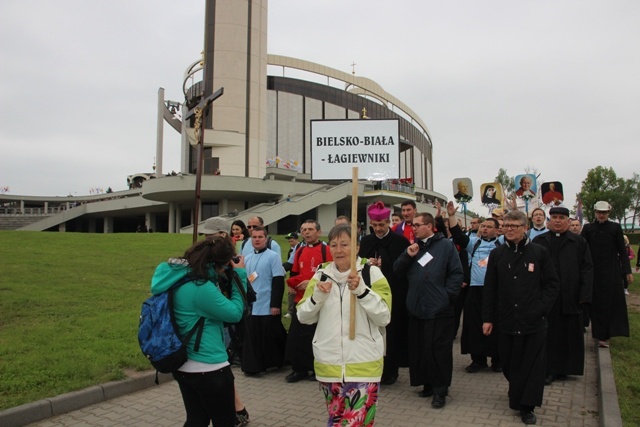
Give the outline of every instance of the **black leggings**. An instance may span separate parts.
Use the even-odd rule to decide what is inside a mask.
[[[185,408],[187,417],[184,427],[202,427],[209,426],[211,422],[216,427],[234,427],[235,421],[234,378],[230,365],[218,370],[200,373],[188,373],[177,371],[172,374],[179,385]]]

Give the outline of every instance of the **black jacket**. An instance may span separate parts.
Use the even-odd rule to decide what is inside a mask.
[[[559,291],[559,281],[547,250],[543,247],[524,239],[517,246],[508,241],[503,245],[493,250],[489,259],[485,278],[482,315],[483,322],[498,323],[501,332],[513,335],[524,335],[538,332],[547,328],[547,316],[553,306]]]
[[[381,239],[374,234],[370,234],[363,237],[360,242],[360,247],[358,255],[363,258],[381,258],[382,262],[380,269],[390,285],[393,297],[392,302],[392,316],[395,310],[401,310],[406,311],[406,307],[407,283],[406,278],[401,278],[393,273],[393,266],[395,261],[406,249],[410,244],[408,240],[403,236],[389,230],[389,233]]]
[[[470,285],[470,266],[469,255],[466,248],[470,240],[469,234],[464,233],[458,225],[455,226],[450,228],[451,238],[456,247],[458,251],[462,266],[464,275],[464,282]]]
[[[402,277],[406,276],[409,285],[407,299],[407,308],[410,314],[421,319],[431,319],[439,317],[452,317],[454,313],[452,303],[459,294],[463,280],[463,271],[457,250],[452,242],[444,238],[442,233],[438,232],[429,239],[425,247],[421,247],[416,256],[411,258],[405,250],[394,263],[394,273]],[[428,253],[433,257],[430,261],[423,266],[418,261]]]

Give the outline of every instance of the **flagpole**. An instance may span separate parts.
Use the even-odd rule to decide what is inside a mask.
[[[352,167],[352,195],[351,218],[351,252],[350,269],[351,273],[356,272],[357,240],[357,224],[358,218],[357,214],[358,200],[358,167]],[[355,321],[356,299],[356,295],[351,292],[350,303],[349,334],[349,340],[355,340]]]

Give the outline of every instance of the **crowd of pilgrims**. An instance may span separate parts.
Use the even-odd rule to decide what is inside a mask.
[[[224,218],[208,219],[202,232],[209,239],[223,237],[232,243],[239,258],[222,262],[227,271],[244,270],[239,279],[256,292],[250,315],[239,321],[221,321],[228,360],[221,365],[238,364],[246,376],[272,375],[284,366],[292,366],[284,381],[318,380],[328,413],[328,425],[374,425],[379,387],[395,384],[401,367],[408,367],[410,386],[419,387],[418,398],[431,398],[432,408],[445,408],[453,373],[453,341],[459,336],[461,353],[470,356],[465,371],[471,374],[484,370],[502,373],[508,382],[508,404],[526,424],[536,424],[535,408],[542,405],[544,387],[584,372],[585,334],[589,326],[600,347],[609,347],[609,338],[629,335],[624,283],[632,282],[630,255],[619,224],[607,220],[611,208],[607,202],[598,202],[594,207],[597,221],[584,225],[563,206],[553,206],[547,212],[540,207],[528,214],[495,208],[489,218],[472,218],[467,229],[456,215],[458,208],[451,201],[434,215],[417,212],[415,202],[407,199],[396,213],[379,201],[368,207],[369,233],[363,232],[361,223],[353,240],[348,217],[337,217],[324,242],[322,228],[316,220],[305,220],[298,231],[287,234],[289,248],[283,264],[280,245],[269,237],[261,217],[251,217],[246,224],[236,219],[230,226]],[[233,388],[226,419],[215,414],[198,414],[188,390],[190,383],[176,373],[187,411],[188,424],[199,416],[220,426],[243,426],[250,421],[239,392]],[[189,344],[189,358],[203,362]],[[281,318],[291,319],[288,334]],[[352,251],[357,254],[355,266],[351,264]],[[350,332],[350,316],[356,319]],[[283,298],[288,309],[281,312]]]

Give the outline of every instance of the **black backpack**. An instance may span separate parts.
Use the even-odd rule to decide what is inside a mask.
[[[301,255],[303,251],[307,246],[300,243],[296,250],[295,254],[294,255],[294,265],[298,263]],[[327,259],[327,245],[325,242],[321,241],[320,240],[321,250],[322,263],[326,263]],[[290,277],[293,277],[299,274],[298,272],[294,272],[289,270],[290,272]]]
[[[244,303],[244,312],[243,317],[251,316],[252,311],[252,307],[257,298],[257,294],[253,288],[251,283],[247,280],[247,290],[244,289],[237,273],[232,270],[231,272],[232,280],[236,287],[240,292],[242,296]]]

